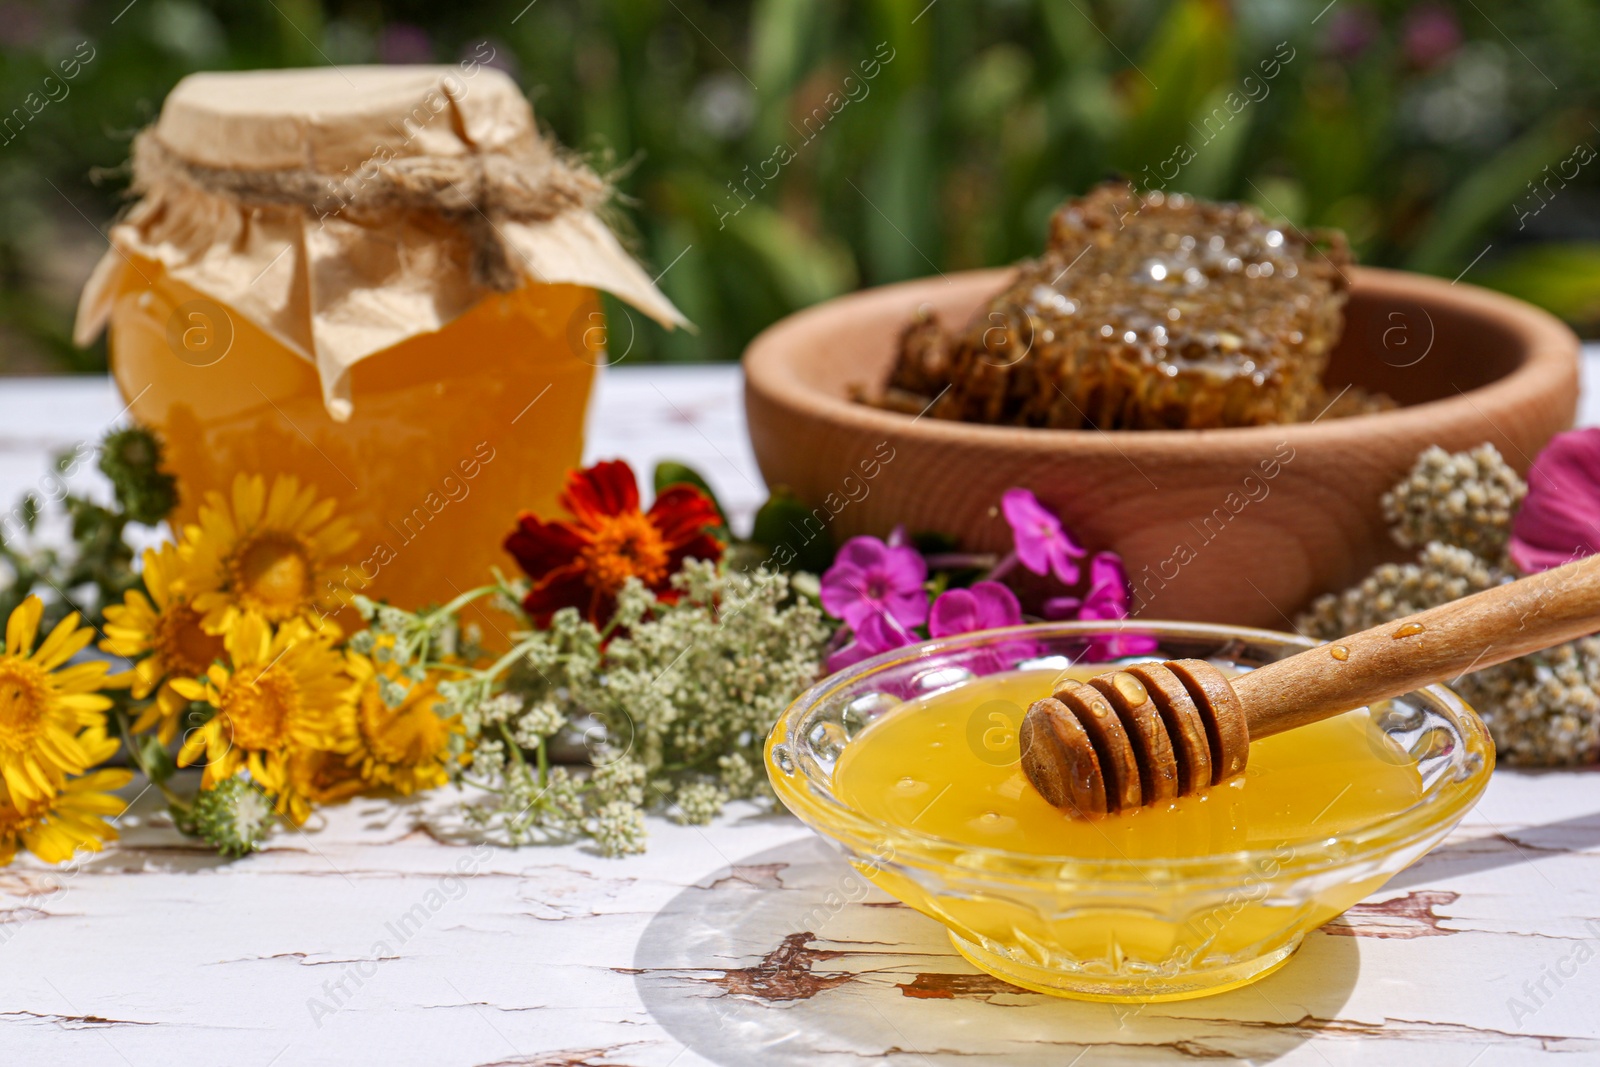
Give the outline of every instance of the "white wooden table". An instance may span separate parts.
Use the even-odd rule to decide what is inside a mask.
[[[124,820],[123,842],[70,872],[23,860],[0,871],[0,1064],[477,1065],[859,1064],[1173,1064],[1213,1058],[1305,1064],[1500,1065],[1561,1053],[1567,1062],[1600,1062],[1600,774],[1590,771],[1534,774],[1498,770],[1481,804],[1448,842],[1337,923],[1311,935],[1293,963],[1257,985],[1209,999],[1139,1008],[1070,1002],[1018,991],[976,972],[953,953],[938,925],[878,895],[832,907],[849,869],[795,820],[742,809],[701,830],[652,819],[648,855],[608,861],[580,847],[497,849],[457,838],[442,797],[407,804],[362,800],[326,812],[307,833],[279,832],[265,852],[234,863],[216,859],[163,826],[147,794]],[[762,493],[744,434],[736,370],[642,368],[612,370],[596,400],[590,456],[625,456],[642,469],[669,455],[701,468],[742,523]],[[0,502],[35,484],[49,451],[98,434],[121,406],[105,380],[0,382]],[[1600,424],[1600,390],[1586,389],[1584,422]]]

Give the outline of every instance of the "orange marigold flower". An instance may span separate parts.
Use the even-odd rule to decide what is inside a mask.
[[[659,494],[648,512],[642,512],[635,473],[625,461],[607,461],[571,473],[559,501],[574,519],[545,522],[525,511],[503,545],[534,582],[522,605],[538,626],[547,625],[553,613],[564,607],[576,607],[595,625],[604,625],[614,613],[616,595],[629,577],[637,578],[663,602],[677,600],[669,580],[687,558],[716,562],[722,556],[723,544],[707,530],[721,523],[715,504],[693,485],[673,485]]]

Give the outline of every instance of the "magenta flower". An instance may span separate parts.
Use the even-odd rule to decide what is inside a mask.
[[[1079,569],[1074,560],[1084,556],[1085,552],[1064,529],[1059,519],[1042,505],[1031,491],[1021,488],[1013,488],[1003,493],[1001,509],[1013,532],[1016,556],[1026,569],[1040,575],[1051,573],[1064,584],[1072,585],[1079,579]]]
[[[430,63],[433,58],[433,45],[426,31],[415,25],[404,23],[392,23],[383,30],[378,43],[378,51],[381,61],[386,64],[411,64]]]
[[[1528,492],[1513,521],[1508,552],[1513,563],[1524,573],[1536,573],[1600,551],[1600,429],[1581,429],[1558,434],[1535,459],[1528,475]]]
[[[1052,619],[1119,620],[1128,618],[1129,597],[1127,577],[1119,556],[1114,552],[1105,551],[1096,554],[1091,561],[1089,588],[1084,598],[1064,597],[1050,598],[1044,605],[1045,616]],[[1152,653],[1159,643],[1151,635],[1114,632],[1092,636],[1084,658],[1099,661]]]
[[[1421,3],[1411,9],[1406,16],[1402,31],[1402,49],[1409,63],[1419,69],[1425,70],[1435,67],[1452,57],[1459,49],[1463,41],[1462,29],[1454,13],[1441,3]]]
[[[1330,17],[1323,45],[1324,50],[1338,59],[1348,62],[1356,61],[1374,45],[1381,35],[1382,27],[1377,17],[1370,8],[1361,4],[1345,4]]]
[[[920,553],[908,545],[891,546],[874,537],[859,536],[844,542],[832,566],[822,575],[820,598],[825,609],[859,634],[866,618],[876,615],[888,615],[904,629],[920,625],[928,616],[928,597],[923,585],[927,578],[926,564]]]
[[[1020,602],[1011,590],[999,582],[983,580],[967,588],[951,589],[940,595],[933,605],[929,622],[929,631],[934,638],[946,637],[988,629],[1020,625],[1024,621]],[[975,649],[963,656],[966,666],[978,675],[990,674],[1009,669],[1019,661],[1037,654],[1040,646],[1032,640],[1017,640]]]
[[[854,630],[852,642],[829,654],[826,662],[827,670],[832,673],[881,653],[910,644],[918,640],[917,635],[896,622],[892,616],[880,613],[870,613]]]
[[[980,581],[969,588],[947,590],[933,603],[929,624],[929,633],[936,638],[1000,627],[1019,625],[1023,622],[1020,603],[1014,593],[1000,582]]]

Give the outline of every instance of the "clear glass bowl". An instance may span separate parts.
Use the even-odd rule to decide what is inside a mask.
[[[833,786],[833,769],[864,728],[911,698],[963,684],[978,670],[1067,666],[1080,660],[1089,634],[1106,632],[1109,624],[1072,622],[987,631],[895,650],[831,676],[805,692],[776,722],[765,746],[768,775],[779,798],[880,888],[946,926],[955,948],[977,967],[1010,983],[1045,993],[1093,1000],[1174,1000],[1213,994],[1256,980],[1287,962],[1306,934],[1360,901],[1439,842],[1477,801],[1494,765],[1494,746],[1482,722],[1459,697],[1434,685],[1372,708],[1373,758],[1414,762],[1424,784],[1421,798],[1409,806],[1339,833],[1261,849],[1165,860],[1110,860],[1024,854],[960,843],[868,817],[839,800]],[[1126,625],[1124,632],[1150,634],[1160,642],[1153,659],[1201,658],[1239,669],[1252,668],[1315,645],[1305,637],[1237,627],[1140,621]]]

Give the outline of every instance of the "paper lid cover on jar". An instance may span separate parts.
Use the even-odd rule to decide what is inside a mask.
[[[611,192],[605,180],[540,136],[529,102],[507,75],[474,59],[454,66],[356,67],[189,75],[169,93],[158,121],[138,135],[133,146],[133,190],[140,198],[108,234],[112,245],[91,276],[80,301],[74,338],[86,345],[102,330],[134,256],[157,262],[173,277],[242,314],[318,367],[327,411],[341,422],[351,414],[349,371],[356,362],[410,338],[443,327],[487,294],[531,283],[570,283],[608,291],[669,327],[686,322],[597,215]]]

